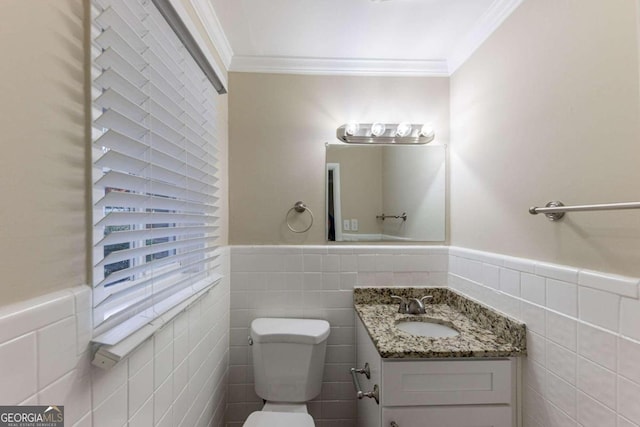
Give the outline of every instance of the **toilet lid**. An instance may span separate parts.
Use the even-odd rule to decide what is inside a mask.
[[[315,427],[313,419],[309,414],[301,413],[268,412],[258,411],[250,414],[250,415],[242,427]]]
[[[330,333],[330,325],[327,321],[318,319],[280,318],[257,318],[252,321],[250,329],[250,333],[253,340],[258,343],[285,343],[318,344],[326,340]]]

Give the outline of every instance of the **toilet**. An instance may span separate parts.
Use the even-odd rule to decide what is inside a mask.
[[[306,402],[320,394],[327,340],[330,332],[330,325],[326,320],[279,318],[257,318],[251,324],[249,342],[252,348],[255,389],[257,395],[267,401],[261,411],[253,412],[244,423],[243,427],[314,427],[315,423],[307,411]]]

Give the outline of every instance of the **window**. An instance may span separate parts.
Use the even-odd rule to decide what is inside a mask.
[[[167,312],[204,292],[221,278],[216,272],[217,242],[217,168],[215,98],[217,94],[208,77],[151,0],[92,0],[92,48],[93,164],[94,268],[93,272],[94,342],[114,345]]]

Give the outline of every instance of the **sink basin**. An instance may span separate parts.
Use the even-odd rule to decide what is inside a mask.
[[[451,337],[458,336],[459,332],[449,326],[437,323],[418,321],[401,321],[396,324],[397,328],[407,333],[412,335],[436,338]]]

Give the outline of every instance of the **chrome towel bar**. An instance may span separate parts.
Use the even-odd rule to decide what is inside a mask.
[[[377,214],[376,219],[382,219],[383,221],[386,219],[390,218],[397,219],[401,219],[404,221],[408,220],[407,219],[407,215],[406,212],[403,212],[402,215],[387,215],[383,213],[382,215],[378,215]]]
[[[371,398],[375,400],[378,405],[379,403],[379,388],[377,384],[374,385],[373,391],[363,392],[358,379],[357,375],[361,374],[365,375],[369,380],[370,376],[370,371],[368,363],[366,363],[364,369],[351,368],[350,371],[352,377],[352,381],[354,386],[356,390],[356,395],[358,399],[363,399],[364,397]]]
[[[560,201],[551,201],[544,207],[532,207],[528,210],[530,214],[535,215],[542,213],[551,221],[557,221],[563,218],[566,212],[598,211],[611,210],[640,209],[640,202],[631,202],[617,203],[599,204],[566,206]]]

